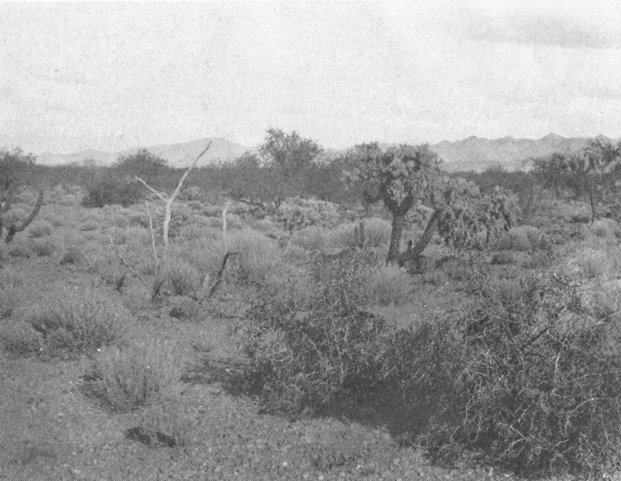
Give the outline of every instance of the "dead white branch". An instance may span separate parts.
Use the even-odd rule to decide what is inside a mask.
[[[210,149],[212,142],[209,142],[205,149],[198,155],[184,173],[172,195],[167,199],[161,194],[151,187],[144,181],[138,177],[135,178],[139,181],[166,203],[163,226],[163,233],[164,249],[163,258],[166,258],[168,250],[168,242],[169,226],[171,218],[171,211],[173,202],[179,193],[185,180],[190,172],[196,165],[199,159]]]

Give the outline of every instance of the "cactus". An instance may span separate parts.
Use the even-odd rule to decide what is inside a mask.
[[[363,221],[361,221],[358,226],[357,225],[354,229],[354,241],[357,246],[362,249],[365,245],[366,243],[365,226]]]

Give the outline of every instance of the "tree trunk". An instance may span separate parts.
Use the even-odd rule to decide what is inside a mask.
[[[11,226],[8,231],[5,239],[5,243],[9,244],[17,233],[22,231],[26,229],[38,214],[43,203],[44,197],[44,190],[40,189],[35,206],[34,207],[30,214],[22,223],[19,227],[14,225]]]
[[[413,248],[399,256],[399,265],[403,265],[408,261],[417,260],[432,239],[434,234],[437,229],[438,224],[441,212],[441,210],[436,210],[430,219],[423,234],[416,244]]]
[[[389,250],[386,263],[388,265],[396,262],[399,260],[400,252],[400,246],[405,216],[405,214],[393,212],[392,226]]]

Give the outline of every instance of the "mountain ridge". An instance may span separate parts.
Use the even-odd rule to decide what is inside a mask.
[[[444,168],[449,171],[462,170],[476,170],[480,171],[492,166],[501,166],[510,170],[523,169],[525,161],[531,158],[546,156],[556,152],[574,152],[586,146],[590,139],[581,137],[569,138],[552,133],[538,139],[516,138],[509,136],[493,139],[471,136],[463,140],[453,141],[444,140],[429,147],[444,160]],[[199,162],[199,166],[232,161],[246,152],[254,149],[219,137],[198,139],[193,141],[169,144],[161,144],[145,147],[148,151],[165,159],[174,167],[187,167],[211,140],[212,146]],[[73,154],[62,154],[44,153],[37,156],[38,163],[45,165],[58,165],[74,163],[82,164],[86,159],[92,159],[95,165],[106,166],[116,161],[119,156],[133,154],[141,148],[132,148],[121,152],[112,153],[93,149],[87,149]],[[336,154],[348,149],[325,149]]]

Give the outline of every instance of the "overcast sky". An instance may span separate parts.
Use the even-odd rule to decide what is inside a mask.
[[[129,148],[218,136],[252,147],[261,142],[268,127],[294,130],[326,147],[342,148],[369,141],[420,143],[462,139],[472,135],[490,138],[507,136],[537,138],[552,132],[564,136],[621,136],[621,3],[563,1],[546,3],[517,1],[439,2],[429,0],[413,2],[171,3],[72,3],[66,4],[0,3],[0,148],[19,146],[29,152],[69,153],[91,148],[114,152]]]

